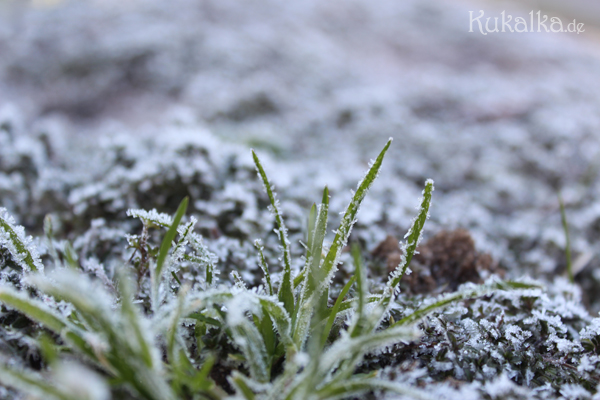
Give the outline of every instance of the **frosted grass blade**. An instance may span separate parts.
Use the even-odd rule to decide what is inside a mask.
[[[253,158],[259,177],[263,183],[271,204],[271,210],[275,217],[276,222],[278,226],[278,235],[283,255],[283,274],[281,283],[278,292],[278,296],[281,302],[283,302],[286,309],[291,315],[294,311],[295,301],[293,290],[293,285],[291,271],[291,258],[289,246],[289,240],[287,236],[287,229],[284,223],[279,207],[279,203],[260,161],[253,149],[252,151]]]
[[[163,270],[168,253],[177,234],[177,229],[182,218],[185,214],[187,209],[189,198],[185,197],[180,204],[172,223],[167,232],[161,244],[153,277],[153,286],[156,294],[158,292]]]
[[[235,388],[237,393],[242,396],[243,399],[248,400],[254,400],[256,397],[253,391],[250,386],[247,382],[247,378],[235,370],[230,379],[230,381]]]
[[[354,371],[355,365],[359,362],[362,355],[370,351],[383,347],[387,345],[396,343],[402,340],[410,340],[418,338],[420,334],[417,330],[411,327],[400,326],[368,334],[364,334],[354,338],[347,336],[343,337],[334,343],[325,353],[322,358],[319,368],[319,374],[324,377],[338,365],[345,360],[354,360],[354,363],[347,363],[343,366],[351,373]]]
[[[31,237],[26,237],[24,227],[16,225],[12,216],[10,216],[5,208],[0,207],[0,246],[7,249],[16,263],[25,271],[43,271],[44,267],[35,248],[31,243]]]
[[[0,302],[19,311],[31,319],[39,323],[55,333],[60,335],[65,338],[77,348],[92,359],[96,359],[95,353],[86,341],[85,337],[87,334],[60,315],[49,309],[42,302],[29,298],[25,294],[8,287],[0,287]]]
[[[274,294],[271,279],[270,277],[268,265],[264,256],[263,250],[264,248],[261,243],[261,242],[258,238],[254,243],[256,250],[257,248],[259,260],[259,264],[263,272],[265,280],[266,289],[271,296]]]
[[[331,310],[325,327],[323,333],[321,340],[322,346],[326,343],[327,339],[329,336],[334,323],[341,306],[343,302],[343,298],[345,297],[356,280],[356,274],[346,283],[335,302]]]
[[[234,341],[242,351],[245,357],[251,376],[259,382],[265,383],[269,381],[270,375],[270,366],[268,362],[268,356],[266,347],[264,342],[262,336],[254,324],[249,321],[243,313],[237,313],[234,315],[231,311],[228,315],[227,322],[232,334]]]
[[[397,327],[410,324],[424,317],[432,312],[442,308],[457,301],[471,299],[483,296],[497,290],[518,289],[532,289],[539,288],[538,286],[519,282],[506,281],[487,285],[479,285],[473,288],[456,293],[446,295],[434,302],[424,307],[418,309],[409,315],[396,322],[392,327]]]
[[[336,270],[342,250],[346,244],[353,226],[356,221],[356,217],[361,204],[370,188],[378,175],[385,155],[393,139],[390,138],[380,153],[367,172],[365,176],[359,183],[356,191],[345,212],[332,244],[326,256],[322,266],[323,273],[327,281]],[[326,290],[323,287],[318,290]]]
[[[328,288],[315,294],[315,288],[324,284],[326,278],[320,266],[322,249],[326,231],[328,215],[329,195],[328,187],[324,187],[322,202],[317,208],[316,213],[317,215],[314,221],[312,234],[310,234],[309,248],[307,252],[308,256],[304,282],[297,309],[295,310],[297,314],[293,316],[294,332],[294,342],[298,348],[302,348],[311,327],[311,319],[317,307],[319,313],[323,313],[326,309],[328,297]]]
[[[75,397],[65,394],[45,379],[32,371],[19,371],[13,368],[6,366],[0,359],[0,382],[4,385],[15,388],[23,392],[31,395],[35,398],[41,398],[51,400],[81,400]]]
[[[367,316],[365,315],[366,309],[366,305],[368,293],[367,289],[366,272],[360,252],[360,248],[357,244],[353,244],[351,249],[355,267],[355,273],[357,284],[357,289],[358,299],[356,313],[357,317],[354,324],[350,330],[350,336],[355,337],[359,335],[364,331],[371,330],[366,325]]]
[[[336,382],[325,386],[317,392],[317,398],[321,400],[328,400],[343,399],[352,396],[358,396],[366,392],[377,390],[392,392],[414,399],[421,400],[433,400],[433,397],[429,396],[423,391],[410,386],[371,377],[360,377],[360,376],[340,382]]]
[[[418,215],[414,220],[409,230],[405,236],[406,242],[402,249],[403,252],[401,261],[395,271],[390,274],[387,284],[386,293],[382,300],[382,306],[387,307],[410,263],[421,238],[422,230],[424,226],[425,222],[428,218],[434,184],[432,180],[428,179],[425,183],[425,187],[423,191],[423,195],[420,206]]]

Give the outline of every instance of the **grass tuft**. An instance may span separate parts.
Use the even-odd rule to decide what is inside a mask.
[[[46,232],[54,272],[47,277],[34,247],[3,209],[0,215],[1,246],[25,270],[39,271],[36,275],[27,278],[28,292],[8,282],[0,283],[0,301],[4,307],[16,311],[53,333],[40,339],[40,345],[50,367],[41,374],[19,368],[0,360],[0,382],[28,395],[61,400],[81,399],[81,395],[52,381],[53,368],[68,359],[97,371],[100,376],[85,375],[90,385],[97,381],[115,393],[127,393],[126,398],[145,400],[204,399],[228,398],[289,400],[346,398],[372,391],[392,391],[417,400],[430,398],[422,389],[380,378],[376,372],[357,373],[366,355],[400,343],[418,340],[422,333],[415,324],[432,312],[462,300],[476,298],[499,290],[530,289],[535,285],[505,282],[477,286],[429,302],[396,322],[384,323],[395,300],[398,286],[416,251],[428,215],[434,188],[431,180],[426,181],[419,211],[407,234],[401,263],[389,277],[383,292],[370,292],[366,266],[357,244],[350,246],[356,270],[333,301],[331,284],[363,201],[378,176],[391,142],[390,138],[359,184],[345,211],[329,249],[325,247],[329,206],[329,190],[325,186],[320,204],[312,206],[309,214],[304,268],[294,277],[287,229],[272,185],[256,153],[252,152],[256,169],[268,196],[282,255],[282,278],[278,285],[273,285],[261,242],[255,241],[260,267],[264,275],[264,285],[248,288],[239,271],[233,271],[234,286],[216,285],[217,257],[210,253],[194,230],[196,219],[181,224],[188,206],[188,198],[183,199],[173,217],[155,211],[129,210],[128,215],[142,219],[143,229],[141,236],[128,236],[129,247],[134,250],[130,264],[116,269],[113,286],[102,287],[83,272],[74,252],[66,251],[66,263],[60,260],[54,248],[51,220],[47,221]],[[151,228],[167,229],[160,247],[152,246]],[[195,271],[205,267],[204,277]]]

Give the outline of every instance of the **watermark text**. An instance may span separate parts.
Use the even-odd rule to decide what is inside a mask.
[[[574,33],[579,34],[585,32],[584,23],[579,23],[574,19],[565,23],[558,17],[549,17],[540,11],[535,12],[532,10],[529,14],[529,18],[523,17],[514,17],[503,10],[499,16],[490,17],[486,17],[484,10],[479,10],[479,12],[469,11],[469,32],[478,32],[484,35],[491,33],[506,33],[514,32],[519,33],[534,32],[541,33],[545,32],[550,33]]]

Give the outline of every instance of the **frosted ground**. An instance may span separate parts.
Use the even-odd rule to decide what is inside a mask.
[[[277,248],[261,184],[256,178],[249,148],[256,148],[277,188],[293,239],[293,251],[300,254],[306,214],[326,183],[330,189],[332,214],[343,210],[352,188],[389,137],[395,139],[381,174],[362,207],[353,235],[369,254],[389,235],[401,239],[410,225],[425,179],[431,178],[437,183],[425,239],[443,230],[467,228],[481,253],[489,253],[509,278],[535,277],[548,285],[547,293],[528,311],[518,309],[530,294],[501,294],[448,309],[441,320],[432,319],[421,348],[413,351],[431,362],[420,366],[406,349],[379,362],[394,379],[430,386],[451,398],[591,398],[595,385],[575,381],[572,375],[598,382],[598,345],[590,352],[579,340],[597,334],[600,276],[597,254],[600,225],[599,188],[600,62],[586,44],[563,35],[499,35],[492,37],[467,32],[469,5],[439,1],[368,2],[186,1],[167,2],[85,2],[48,8],[7,10],[0,28],[0,203],[33,235],[40,235],[44,216],[50,212],[57,221],[57,236],[71,239],[84,267],[92,272],[100,263],[110,276],[114,264],[127,257],[123,237],[139,227],[124,214],[128,208],[155,208],[172,214],[183,196],[191,195],[190,213],[196,216],[207,244],[228,270],[237,269],[247,281],[261,282],[252,241],[261,237],[272,250]],[[565,243],[557,197],[559,188],[565,200],[579,287],[569,286],[564,279]],[[533,342],[540,319],[556,332]],[[386,275],[376,268],[369,277],[379,283]],[[558,368],[541,378],[552,361],[560,360]],[[521,351],[524,359],[509,359],[508,353]],[[276,251],[267,254],[276,265]],[[460,336],[459,347],[449,337]]]

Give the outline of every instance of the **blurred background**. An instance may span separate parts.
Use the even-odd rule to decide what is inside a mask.
[[[66,149],[62,160],[73,170],[90,172],[77,180],[77,190],[88,186],[103,169],[92,161],[108,138],[119,134],[126,146],[135,147],[141,137],[169,141],[184,133],[172,126],[185,126],[185,134],[217,141],[224,147],[257,148],[265,157],[290,215],[295,216],[291,202],[304,205],[308,199],[317,199],[321,185],[330,184],[340,212],[348,192],[390,136],[395,139],[381,177],[359,216],[364,239],[372,250],[388,233],[401,238],[412,217],[425,178],[434,178],[436,190],[428,236],[442,229],[467,228],[482,251],[489,252],[511,275],[557,276],[565,271],[564,240],[557,193],[562,190],[571,231],[576,271],[589,294],[600,281],[600,186],[597,179],[600,166],[600,2],[593,0],[464,1],[414,0],[279,1],[275,0],[93,0],[83,1],[37,0],[31,2],[0,0],[0,114],[24,133],[60,137]],[[469,10],[498,18],[501,11],[528,19],[530,10],[561,18],[565,26],[574,19],[585,25],[583,33],[469,33]],[[9,183],[0,184],[3,202],[18,212],[20,202],[9,196]],[[76,210],[72,192],[64,195]],[[6,165],[4,182],[10,180]]]

